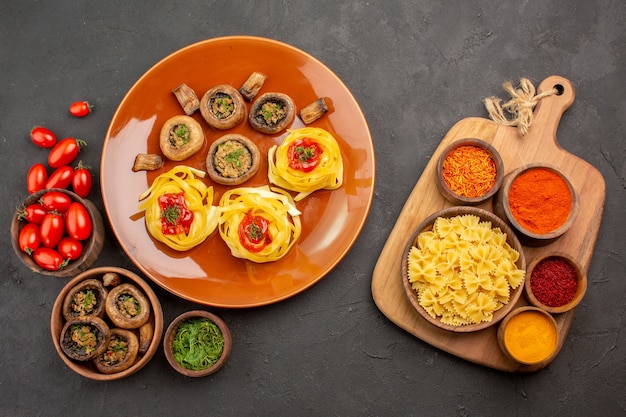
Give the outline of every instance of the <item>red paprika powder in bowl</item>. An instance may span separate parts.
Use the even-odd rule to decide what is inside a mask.
[[[565,233],[573,225],[578,207],[578,197],[573,187],[567,178],[554,167],[538,164],[532,164],[514,170],[504,178],[501,188],[495,197],[494,210],[499,216],[506,219],[516,232],[522,243],[527,246],[541,246],[551,243]]]
[[[569,255],[562,253],[545,253],[530,264],[524,286],[524,294],[529,303],[546,311],[553,314],[563,313],[576,307],[584,297],[587,287],[587,277],[578,263]]]

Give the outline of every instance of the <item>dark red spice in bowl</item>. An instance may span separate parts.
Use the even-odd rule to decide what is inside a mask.
[[[551,254],[533,261],[528,271],[529,275],[525,287],[526,296],[531,303],[552,313],[562,313],[575,307],[582,299],[586,290],[586,277],[574,260],[564,255]]]
[[[568,303],[573,299],[577,288],[577,275],[576,271],[572,265],[564,259],[559,257],[551,257],[543,260],[534,268],[530,278],[531,284],[531,289],[538,301],[547,306],[552,307],[559,307]]]

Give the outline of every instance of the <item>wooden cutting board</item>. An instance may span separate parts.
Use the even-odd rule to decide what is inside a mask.
[[[561,117],[574,101],[575,91],[569,80],[559,76],[551,76],[544,80],[537,89],[539,93],[550,90],[556,86],[562,93],[542,98],[534,110],[534,121],[526,136],[520,136],[516,128],[503,126],[484,118],[466,118],[455,124],[444,137],[408,198],[374,268],[371,287],[374,300],[379,309],[394,323],[420,339],[442,350],[472,362],[499,370],[511,372],[534,372],[548,365],[532,366],[518,364],[504,355],[497,343],[497,324],[481,331],[469,333],[459,333],[443,330],[429,323],[418,314],[409,302],[402,283],[401,262],[403,251],[413,230],[429,215],[452,205],[441,196],[436,187],[435,172],[438,156],[450,143],[463,138],[479,138],[492,144],[500,153],[504,163],[505,175],[518,167],[531,163],[544,163],[558,168],[568,177],[580,198],[580,204],[576,222],[566,234],[551,244],[541,247],[523,247],[527,265],[543,253],[562,252],[570,255],[579,261],[584,271],[588,271],[600,227],[605,199],[605,182],[600,172],[587,162],[561,148],[555,137]],[[562,348],[575,314],[573,310],[555,316],[559,332],[558,351]],[[478,207],[493,211],[492,201],[489,200]],[[528,304],[522,295],[516,307]]]

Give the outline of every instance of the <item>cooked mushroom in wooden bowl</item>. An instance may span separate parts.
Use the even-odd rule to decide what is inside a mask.
[[[125,269],[116,267],[99,267],[82,272],[66,284],[59,294],[53,306],[51,317],[51,333],[54,346],[62,361],[75,372],[89,379],[105,381],[123,378],[137,372],[149,362],[158,349],[163,331],[163,315],[160,303],[154,292],[144,280],[134,273]],[[72,353],[78,350],[86,350],[82,346],[91,346],[91,341],[86,339],[98,340],[98,334],[104,343],[96,353],[87,357]],[[92,332],[93,336],[81,334],[81,327]],[[77,339],[82,345],[77,348]],[[74,315],[78,311],[81,315]]]

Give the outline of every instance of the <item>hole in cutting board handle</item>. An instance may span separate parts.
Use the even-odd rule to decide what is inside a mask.
[[[552,87],[555,88],[557,90],[556,95],[562,95],[564,93],[564,89],[563,85],[559,84],[557,84]]]

